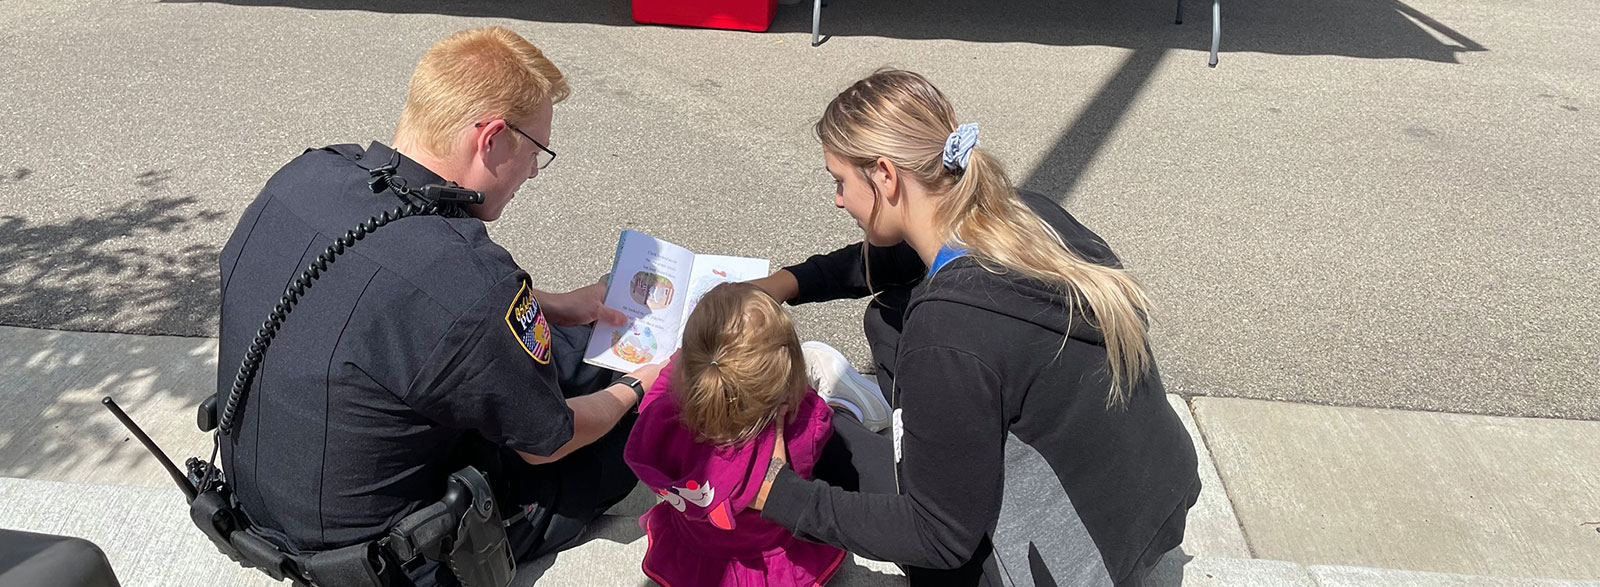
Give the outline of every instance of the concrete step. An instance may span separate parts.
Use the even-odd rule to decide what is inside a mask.
[[[101,546],[123,586],[219,585],[262,586],[278,584],[263,574],[243,568],[219,554],[206,537],[189,521],[182,494],[174,487],[168,489],[0,478],[0,528],[83,538]]]
[[[221,556],[188,520],[180,492],[153,488],[0,478],[0,528],[82,537],[102,547],[125,587],[184,585],[234,585],[256,587],[279,585],[259,572],[244,569]],[[1174,551],[1157,571],[1156,585],[1195,587],[1597,587],[1600,582],[1590,581],[1503,578],[1338,566],[1304,566],[1290,562],[1259,559],[1195,556]],[[571,587],[651,585],[639,568],[647,542],[633,515],[607,515],[590,529],[575,548],[520,565],[514,585]],[[905,584],[895,565],[851,557],[831,584],[842,587],[891,587]]]
[[[258,571],[245,569],[221,555],[189,520],[181,493],[174,489],[32,480],[0,477],[0,528],[84,538],[102,547],[124,587],[191,585],[269,586],[279,584]],[[647,543],[634,515],[606,515],[593,525],[572,549],[520,565],[514,585],[637,585],[649,583],[639,568]],[[852,557],[831,584],[849,587],[883,587],[903,584],[903,577],[894,565]],[[626,509],[640,509],[625,502]]]
[[[1255,556],[1318,565],[1329,564],[1481,575],[1600,579],[1600,461],[1600,422],[1483,416],[1320,406],[1239,399],[1195,398],[1194,412]]]

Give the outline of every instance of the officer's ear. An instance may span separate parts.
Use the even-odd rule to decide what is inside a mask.
[[[475,132],[471,136],[471,146],[473,151],[487,158],[487,155],[499,141],[505,140],[504,132],[508,130],[506,122],[500,118],[488,121],[476,123],[474,127]]]

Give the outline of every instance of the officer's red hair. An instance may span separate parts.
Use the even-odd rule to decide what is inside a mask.
[[[405,105],[397,126],[397,136],[406,136],[439,158],[451,156],[454,145],[454,139],[462,128],[486,117],[493,117],[516,121],[528,120],[547,98],[553,103],[563,101],[570,92],[565,76],[538,48],[516,33],[502,26],[488,26],[460,31],[436,43],[423,56],[412,75]]]

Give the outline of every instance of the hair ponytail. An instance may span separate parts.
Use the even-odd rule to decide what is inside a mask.
[[[733,445],[749,440],[764,430],[778,413],[797,406],[807,386],[802,349],[789,315],[769,296],[750,283],[724,283],[713,288],[700,301],[685,324],[682,349],[673,364],[671,387],[681,423],[702,441],[720,445]]]

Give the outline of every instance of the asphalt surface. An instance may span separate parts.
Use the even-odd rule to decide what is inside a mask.
[[[376,10],[351,0],[200,2],[10,0],[0,22],[0,324],[114,332],[213,335],[216,309],[215,256],[246,204],[275,169],[310,146],[390,139],[411,68],[429,44],[456,29],[506,24],[540,45],[572,77],[574,96],[556,109],[554,166],[526,186],[492,232],[545,289],[576,288],[606,270],[618,231],[633,227],[699,251],[764,257],[784,265],[857,239],[855,224],[831,205],[831,189],[810,125],[829,99],[851,81],[885,64],[923,71],[951,96],[962,119],[981,123],[983,146],[1003,158],[1018,183],[1053,195],[1111,242],[1156,298],[1155,347],[1168,388],[1178,393],[1485,414],[1600,419],[1600,202],[1600,98],[1598,4],[1581,0],[1227,1],[1221,67],[1205,66],[1210,33],[1203,4],[1190,0],[1186,25],[1173,25],[1169,0],[831,1],[822,21],[827,43],[809,46],[810,3],[782,7],[771,33],[750,33],[633,25],[624,0],[388,2]],[[858,303],[798,309],[804,337],[828,341],[862,362]]]

